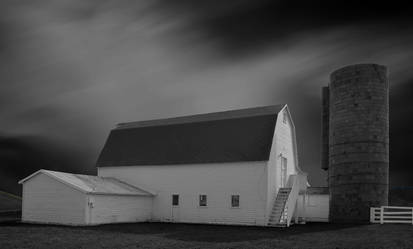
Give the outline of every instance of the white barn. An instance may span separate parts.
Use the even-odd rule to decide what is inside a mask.
[[[287,105],[278,105],[214,113],[140,122],[122,123],[112,130],[97,161],[98,179],[112,179],[136,188],[136,195],[122,195],[108,194],[93,198],[92,204],[87,201],[92,192],[77,192],[84,197],[71,201],[77,203],[83,211],[84,224],[149,221],[226,224],[269,226],[289,226],[291,222],[305,223],[307,216],[313,221],[328,221],[328,195],[323,194],[316,204],[308,193],[307,175],[298,167],[295,128]],[[50,183],[40,179],[35,182],[35,177],[31,176],[23,180],[23,221],[49,221],[42,214],[29,211],[33,204],[27,203],[48,202],[55,197],[42,195],[33,191],[28,193],[28,184],[39,185],[38,191],[42,192]],[[60,221],[56,223],[71,224],[75,222]],[[44,213],[56,211],[50,209],[44,209]],[[99,213],[99,219],[96,215],[90,218],[90,214]],[[118,209],[127,205],[126,211]],[[61,216],[70,210],[62,210]],[[107,184],[102,180],[102,188]],[[62,196],[59,190],[57,195]]]

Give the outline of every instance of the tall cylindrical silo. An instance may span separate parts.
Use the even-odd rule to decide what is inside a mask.
[[[328,170],[330,194],[330,222],[369,222],[369,207],[379,207],[388,203],[389,142],[389,87],[386,67],[375,64],[358,64],[344,67],[333,72],[330,77],[328,106],[329,110],[329,149],[328,153],[329,161]]]

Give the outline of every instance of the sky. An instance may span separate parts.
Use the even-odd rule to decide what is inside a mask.
[[[407,141],[413,139],[413,24],[412,10],[404,1],[396,0],[382,4],[377,1],[356,1],[236,0],[219,1],[215,0],[138,1],[118,0],[59,0],[19,1],[3,0],[0,4],[0,188],[17,194],[20,189],[16,181],[41,168],[91,174],[96,173],[95,162],[109,132],[116,124],[122,122],[153,119],[285,103],[289,105],[296,126],[300,168],[309,173],[310,183],[314,186],[326,186],[326,174],[321,168],[321,87],[329,83],[329,73],[343,66],[356,63],[376,63],[388,66],[390,85],[390,184],[394,186],[413,185],[413,162],[412,147]]]

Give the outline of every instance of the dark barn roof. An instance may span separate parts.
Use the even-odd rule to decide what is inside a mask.
[[[125,123],[119,125],[111,131],[97,162],[97,167],[118,166],[183,164],[233,162],[248,161],[264,161],[269,159],[270,150],[278,112],[286,105],[278,105],[230,111],[148,121]]]

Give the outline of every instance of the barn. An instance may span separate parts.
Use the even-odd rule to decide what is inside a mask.
[[[23,180],[23,221],[38,222],[49,222],[69,224],[97,224],[102,223],[148,221],[267,226],[288,226],[292,223],[305,223],[308,217],[313,221],[326,221],[328,217],[328,195],[319,191],[310,197],[306,173],[301,170],[298,163],[295,128],[288,105],[277,105],[138,122],[121,123],[111,130],[96,163],[98,176],[83,176],[46,171],[37,172]],[[320,201],[314,202],[317,197]]]
[[[153,202],[152,220],[167,222],[203,223],[271,226],[286,226],[293,222],[305,222],[307,175],[299,168],[296,144],[295,128],[287,105],[268,106],[148,121],[121,123],[111,131],[97,162],[98,175],[104,177],[114,177],[123,181],[155,190],[157,194]],[[298,217],[299,212],[305,216]],[[302,200],[299,207],[298,199]]]
[[[369,211],[372,206],[386,206],[388,202],[388,139],[388,95],[389,87],[387,67],[375,64],[355,64],[339,69],[331,74],[329,86],[323,87],[322,130],[322,168],[328,171],[329,188],[309,186],[306,173],[301,170],[298,163],[295,128],[289,109],[286,104],[145,121],[121,123],[112,129],[97,160],[97,176],[86,176],[41,170],[22,180],[23,188],[23,221],[34,222],[73,224],[93,224],[119,222],[152,221],[270,226],[288,226],[292,223],[319,222],[367,222],[370,217]]]
[[[151,216],[152,202],[153,194],[149,192],[130,185],[113,178],[74,174],[45,170],[39,170],[19,182],[23,187],[22,222],[76,225],[90,225],[119,222],[144,221],[150,220]]]

